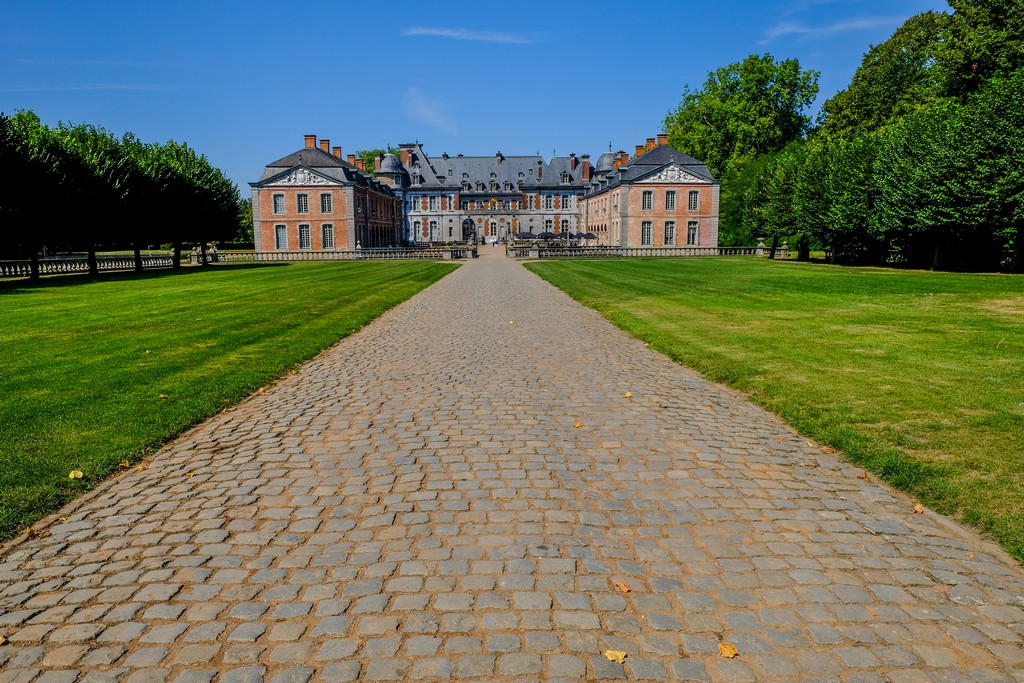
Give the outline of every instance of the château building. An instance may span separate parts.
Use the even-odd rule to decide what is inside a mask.
[[[252,183],[257,251],[370,248],[406,244],[498,239],[503,241],[521,234],[564,236],[589,233],[595,236],[587,243],[614,246],[717,246],[718,231],[719,181],[712,177],[705,164],[670,147],[664,134],[637,146],[632,159],[624,151],[603,153],[594,167],[588,155],[553,156],[549,161],[535,156],[504,156],[500,151],[492,156],[428,156],[419,143],[400,144],[399,155],[377,155],[371,174],[353,154],[343,162],[340,147],[329,153],[329,142],[307,134],[304,148],[267,166],[259,182]]]

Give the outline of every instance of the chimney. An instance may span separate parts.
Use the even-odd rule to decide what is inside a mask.
[[[538,160],[537,163],[537,176],[538,180],[542,178],[543,170],[543,164],[542,160]]]
[[[341,158],[342,160],[342,152],[341,147],[337,146],[336,146],[334,147],[333,148],[333,156],[340,160]]]
[[[362,158],[357,158],[355,161],[355,166],[360,170],[365,171],[365,163]]]
[[[356,164],[356,160],[355,155],[351,153],[347,155],[347,162],[351,165],[355,166]]]
[[[662,133],[657,135],[657,145],[668,145],[668,134]]]
[[[624,151],[620,150],[619,154],[620,156],[619,162],[619,166],[627,164],[629,159],[628,154]]]
[[[588,183],[591,179],[591,170],[590,157],[587,153],[581,156],[582,164],[582,176],[583,182]]]
[[[317,138],[315,134],[311,135],[304,135],[305,144],[305,148],[315,148],[316,144]]]
[[[613,168],[616,169],[621,165],[621,158],[620,156],[616,156],[613,161]]]
[[[644,145],[636,145],[635,148],[635,157],[638,157],[644,153],[645,149],[644,150]]]
[[[329,139],[320,139],[320,150],[326,153],[329,153],[330,143]]]
[[[572,170],[576,170],[578,163],[575,153],[570,152],[570,165]]]
[[[645,151],[649,151],[655,147],[655,138],[651,137],[653,138],[647,138],[646,142]]]
[[[411,152],[413,145],[405,144],[400,144],[400,161],[403,166],[407,168],[411,165]]]
[[[382,153],[377,153],[374,158],[375,171],[379,171],[381,168],[383,157]]]
[[[496,152],[496,161],[498,164],[502,163],[504,158],[500,150]]]

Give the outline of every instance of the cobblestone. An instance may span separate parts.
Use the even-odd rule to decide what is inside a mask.
[[[658,355],[493,250],[482,255],[263,391],[165,446],[143,469],[126,471],[62,512],[46,534],[0,549],[0,682],[45,683],[278,683],[465,680],[896,681],[1024,681],[1024,572],[1005,553],[945,519],[913,512],[913,501],[859,476],[860,470],[817,448],[764,411]],[[741,650],[734,660],[718,656],[723,640]],[[623,665],[602,656],[608,648],[628,652]]]

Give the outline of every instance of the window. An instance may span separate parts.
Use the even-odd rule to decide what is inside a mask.
[[[563,184],[567,184],[572,182],[572,179],[570,174],[564,171],[561,175],[561,183]]]
[[[545,222],[545,231],[548,232],[552,232],[553,230],[553,220],[551,219],[546,219]]]
[[[420,230],[421,226],[421,221],[414,221],[413,226],[413,231],[414,235],[418,234]]]
[[[569,230],[569,220],[567,219],[562,219],[561,222],[561,229],[562,233],[567,233]]]
[[[332,224],[322,224],[322,248],[325,250],[333,250],[335,247],[334,232],[334,228]]]
[[[553,196],[551,195],[546,195],[545,198],[545,209],[553,209]]]
[[[430,196],[428,201],[429,211],[437,211],[437,196]]]
[[[533,211],[534,207],[534,195],[528,195],[528,209]]]
[[[561,209],[565,209],[569,208],[570,204],[569,203],[570,199],[570,195],[561,195]]]
[[[307,224],[301,224],[298,226],[299,242],[299,249],[307,250],[311,248],[311,239],[310,226]]]
[[[275,249],[278,250],[284,251],[288,249],[287,238],[287,227],[284,225],[275,225]]]
[[[433,240],[437,238],[437,221],[432,219],[429,223],[429,227],[430,239]]]
[[[648,211],[653,210],[653,191],[648,190],[643,192],[642,197],[642,210]]]
[[[296,195],[297,203],[297,213],[309,213],[309,207],[308,194],[302,193]]]
[[[333,199],[331,194],[327,193],[322,193],[320,196],[320,207],[321,213],[326,214],[332,213],[333,209]]]
[[[286,212],[285,199],[285,194],[273,194],[273,213],[278,214],[283,214]]]
[[[676,210],[676,191],[672,190],[666,191],[665,202],[665,209],[672,211]]]
[[[689,192],[688,199],[688,211],[697,211],[699,207],[699,191],[694,190]]]
[[[653,221],[643,221],[642,224],[641,241],[641,245],[652,245],[652,235]]]
[[[497,236],[497,223],[493,221],[490,224],[489,232],[490,236]]]
[[[687,228],[687,245],[697,245],[698,241],[698,221],[689,221]]]
[[[675,241],[676,224],[675,221],[666,221],[664,227],[664,243],[666,246],[670,245],[674,245]]]

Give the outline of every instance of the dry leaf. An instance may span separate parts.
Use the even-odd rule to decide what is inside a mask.
[[[58,521],[60,522],[64,522],[67,521],[67,517],[63,516],[61,516]]]
[[[917,514],[921,514],[924,512],[925,508],[922,504],[919,503],[914,506],[913,511],[913,512]]]
[[[145,354],[151,354],[152,352],[151,350],[147,349],[145,352]]]
[[[833,454],[837,452],[836,449],[828,446],[823,446],[819,449],[824,453],[829,454]]]
[[[865,470],[860,475],[859,473],[858,478],[866,480],[869,478],[868,472]]]
[[[195,476],[195,473],[193,472],[187,472],[186,475],[189,478],[191,478]]]
[[[136,468],[137,471],[141,472],[147,469],[147,466],[142,464],[141,464],[136,467]]]
[[[650,345],[650,343],[646,343],[646,341],[643,345],[646,347],[649,347]]]
[[[119,464],[119,468],[127,469],[131,467],[131,466],[130,462],[126,459],[127,460],[122,460]]]
[[[631,591],[631,587],[625,582],[617,581],[619,582],[614,582],[614,586],[620,591],[624,593],[628,593]]]
[[[611,661],[616,663],[623,664],[626,657],[627,653],[623,651],[607,650],[604,653],[605,658]]]
[[[28,528],[27,533],[30,538],[34,537],[38,537],[40,538],[48,536],[50,533],[49,529],[41,528],[42,529]]]
[[[974,553],[970,552],[967,553],[967,558],[971,560],[974,560],[975,558]]]
[[[79,479],[83,478],[84,474],[81,470],[72,470],[69,474],[69,479]]]
[[[807,440],[806,445],[813,448],[815,446],[814,442],[810,441],[808,441]]]
[[[510,325],[515,323],[513,322],[515,321],[510,320],[509,323]]]
[[[727,658],[732,658],[736,657],[739,653],[737,648],[733,645],[726,643],[719,643],[718,648],[721,656]]]
[[[585,424],[581,421],[574,424],[574,428],[579,428],[583,426]]]
[[[632,396],[633,396],[631,392],[627,391],[624,395],[624,398],[632,398]]]
[[[4,636],[0,636],[0,645],[4,645],[7,641],[7,640]]]
[[[159,397],[161,399],[165,399],[169,398],[169,396],[165,394],[160,394]]]

